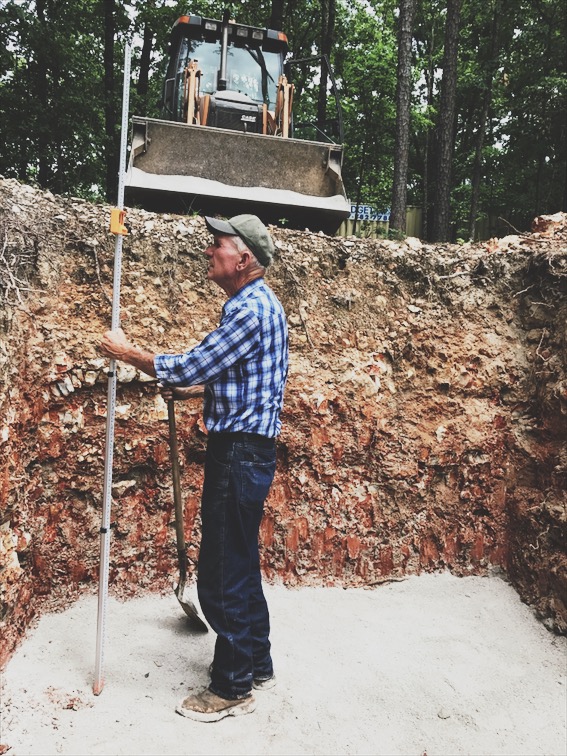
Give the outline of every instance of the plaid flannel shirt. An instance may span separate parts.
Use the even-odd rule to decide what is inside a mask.
[[[209,432],[231,432],[242,431],[256,433],[269,437],[277,436],[281,427],[280,415],[288,369],[288,335],[285,314],[281,303],[262,279],[256,279],[245,286],[225,302],[219,327],[208,335],[199,345],[182,355],[159,354],[154,358],[154,365],[158,379],[165,385],[182,386],[205,384],[204,421]]]

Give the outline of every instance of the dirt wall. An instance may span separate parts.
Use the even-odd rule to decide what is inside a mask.
[[[555,630],[567,630],[566,529],[566,298],[567,256],[563,215],[527,236],[512,236],[482,245],[426,245],[413,238],[402,242],[334,238],[274,228],[278,257],[267,279],[284,304],[290,324],[291,359],[276,477],[261,530],[262,564],[267,578],[290,584],[371,585],[424,571],[447,570],[460,575],[504,569],[521,594]],[[114,239],[108,232],[109,208],[44,193],[11,180],[0,180],[1,347],[0,352],[0,569],[2,658],[5,662],[36,612],[65,605],[84,590],[97,590],[106,417],[107,361],[97,353],[97,341],[110,322]],[[111,590],[122,596],[168,588],[177,573],[166,408],[153,382],[123,364],[119,369],[116,414],[110,576]],[[134,209],[127,214],[132,231],[124,240],[121,298],[122,325],[135,342],[157,351],[181,351],[198,342],[218,322],[224,296],[206,281],[203,251],[209,237],[200,217],[161,216]],[[199,399],[177,404],[188,553],[193,569],[199,544],[199,498],[206,437]]]

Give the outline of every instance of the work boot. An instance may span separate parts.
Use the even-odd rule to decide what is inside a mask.
[[[276,684],[276,678],[274,673],[271,677],[267,678],[253,678],[253,688],[262,691],[267,690],[273,688]],[[213,663],[211,663],[208,668],[209,676],[212,677],[213,669]]]
[[[263,679],[259,678],[254,678],[253,683],[253,689],[263,691],[273,688],[276,684],[276,678],[274,673],[271,677]]]
[[[176,710],[179,714],[197,721],[206,722],[215,722],[229,716],[237,716],[252,713],[256,707],[256,701],[252,695],[245,698],[231,700],[222,698],[207,688],[200,693],[188,696],[177,705]]]

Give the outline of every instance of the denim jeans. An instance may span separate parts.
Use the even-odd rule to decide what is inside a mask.
[[[252,689],[253,679],[266,679],[273,675],[269,636],[269,612],[262,588],[258,546],[259,529],[265,500],[273,480],[275,469],[275,440],[252,434],[239,433],[231,434],[218,433],[209,435],[205,464],[205,474],[201,506],[202,522],[202,536],[199,556],[197,586],[200,604],[205,617],[217,636],[210,689],[219,696],[231,700],[246,697]]]

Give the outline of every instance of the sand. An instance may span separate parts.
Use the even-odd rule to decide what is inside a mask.
[[[109,599],[104,661],[105,685],[99,697],[92,694],[96,640],[97,596],[85,596],[63,613],[43,616],[14,655],[2,676],[0,739],[11,756],[62,754],[280,754],[489,755],[561,756],[567,753],[567,638],[555,636],[538,621],[506,581],[497,576],[457,578],[445,573],[415,577],[369,589],[312,588],[288,589],[280,585],[265,586],[271,611],[273,652],[278,684],[272,690],[255,693],[259,704],[253,714],[210,724],[194,722],[175,714],[175,705],[186,693],[206,686],[215,635],[190,632],[175,595],[149,595],[125,602]]]

